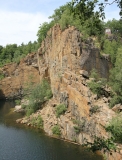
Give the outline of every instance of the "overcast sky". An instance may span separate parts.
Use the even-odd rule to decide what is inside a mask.
[[[26,44],[27,43],[30,41],[33,41],[37,40],[37,36],[36,36],[38,29],[40,25],[41,24],[46,21],[49,21],[48,17],[52,15],[54,10],[70,1],[71,0],[0,0],[0,45],[4,46],[8,44],[11,44],[15,43],[19,45],[23,42]],[[119,10],[117,7],[113,6],[107,6],[105,12],[106,10],[106,18],[108,19],[106,20],[116,18],[114,19],[119,19]]]

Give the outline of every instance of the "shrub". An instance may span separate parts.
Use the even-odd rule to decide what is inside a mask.
[[[74,126],[74,129],[77,134],[80,133],[80,127],[78,126]]]
[[[41,116],[38,116],[37,121],[36,119],[36,124],[37,126],[42,128],[43,126],[43,120]]]
[[[52,93],[49,83],[45,80],[43,80],[42,83],[35,85],[31,91],[29,90],[30,93],[27,99],[29,100],[29,104],[27,105],[25,109],[26,109],[27,116],[28,115],[29,115],[33,113],[40,108],[40,107],[44,102],[48,100],[52,97]]]
[[[60,136],[61,134],[61,133],[60,129],[58,125],[56,125],[52,128],[52,132],[55,136],[56,135]]]
[[[37,116],[39,117],[34,117],[31,119],[31,123],[33,126],[37,126],[39,128],[43,128],[43,120],[41,116]]]
[[[4,79],[4,74],[0,73],[0,80]]]
[[[103,137],[99,137],[95,136],[94,138],[94,142],[92,143],[93,142],[88,142],[85,138],[86,143],[82,146],[86,146],[87,147],[94,152],[98,150],[103,151],[105,152],[103,153],[107,152],[110,152],[110,154],[112,150],[116,151],[116,147],[113,140],[115,139],[113,137],[106,139]]]
[[[56,106],[56,117],[61,117],[59,116],[65,113],[67,109],[65,105],[64,104],[60,104]]]
[[[95,95],[96,93],[99,98],[103,93],[103,92],[102,88],[101,83],[99,83],[95,81],[92,81],[88,83],[88,85],[91,91],[92,91]]]
[[[106,79],[102,78],[98,78],[100,79],[95,79],[88,83],[88,85],[91,91],[95,94],[97,94],[98,98],[102,95],[104,94],[104,90],[103,87],[104,87],[106,83]]]
[[[96,79],[94,80],[98,80],[98,74],[96,69],[94,68],[93,68],[90,73],[90,77]]]
[[[21,103],[21,101],[22,100],[19,99],[15,100],[15,104],[18,105],[22,104]]]
[[[113,95],[111,100],[110,101],[109,107],[112,108],[117,104],[121,103],[122,101],[122,97],[115,94],[116,95]]]
[[[75,124],[74,129],[77,134],[81,132],[82,131],[84,131],[85,127],[86,119],[82,118],[81,120],[76,119],[72,119],[73,124]]]
[[[80,123],[80,121],[76,119],[72,119],[73,124],[75,124],[79,125]]]
[[[99,111],[99,106],[96,105],[90,108],[90,112],[91,114],[95,113]]]
[[[109,83],[113,90],[115,94],[111,100],[110,106],[112,107],[116,104],[121,103],[122,105],[122,47],[118,48],[115,64],[115,66],[110,72]]]
[[[112,134],[115,138],[115,140],[121,142],[122,144],[122,114],[120,113],[118,114],[117,115],[117,116],[112,118],[112,119],[109,123],[109,124],[106,128],[107,131],[112,133]]]
[[[94,79],[92,81],[88,83],[88,85],[91,91],[95,94],[97,94],[98,98],[102,95],[104,94],[104,89],[103,88],[105,85],[107,81],[105,78],[99,78],[99,76],[96,70],[97,69],[92,69],[90,76],[90,77]]]

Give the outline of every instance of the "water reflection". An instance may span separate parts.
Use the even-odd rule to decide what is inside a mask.
[[[60,140],[48,137],[40,130],[26,127],[15,123],[15,119],[22,117],[22,115],[18,113],[13,113],[12,110],[14,106],[14,102],[2,102],[1,100],[0,105],[0,160],[102,160],[102,156],[95,155],[85,150],[80,146],[74,145],[70,143],[64,142]]]

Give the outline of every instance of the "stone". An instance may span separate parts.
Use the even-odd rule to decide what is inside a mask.
[[[26,110],[22,109],[22,106],[20,105],[16,105],[14,111],[15,112],[24,112]]]
[[[16,123],[21,123],[22,119],[18,119],[17,118]]]
[[[108,101],[109,100],[105,97],[103,97],[103,100],[106,104]]]
[[[122,150],[120,150],[120,154],[122,155]]]
[[[113,111],[118,112],[122,112],[122,105],[120,104],[115,105],[112,109]]]
[[[88,78],[89,76],[88,72],[84,70],[80,70],[79,72],[83,77]]]

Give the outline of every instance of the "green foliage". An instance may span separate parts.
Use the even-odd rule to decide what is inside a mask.
[[[82,146],[86,146],[87,147],[94,152],[98,150],[103,151],[105,152],[103,153],[107,152],[110,152],[110,154],[113,149],[115,152],[116,148],[116,147],[114,143],[114,138],[110,137],[112,138],[105,139],[104,137],[99,137],[95,136],[94,138],[94,142],[93,143],[89,142],[86,140],[86,143]]]
[[[65,12],[68,7],[68,4],[61,6],[57,9],[54,10],[54,14],[48,18],[53,19],[51,20],[55,23],[58,23],[61,18],[63,13]]]
[[[122,114],[120,113],[118,114],[117,115],[117,116],[112,118],[112,119],[109,123],[109,125],[107,125],[106,130],[109,132],[111,132],[115,139],[117,141],[122,143]]]
[[[115,104],[120,103],[122,104],[122,47],[118,48],[116,59],[115,66],[111,71],[110,74],[110,78],[109,83],[113,90],[115,94],[114,95],[111,101],[111,106],[112,108]]]
[[[19,63],[21,59],[27,55],[29,53],[37,51],[38,47],[39,49],[39,45],[35,40],[32,44],[31,40],[29,43],[25,45],[25,44],[22,43],[20,46],[17,46],[17,44],[13,44],[7,45],[4,47],[0,46],[0,66],[2,66],[8,63],[15,62],[15,63]]]
[[[48,100],[52,97],[52,93],[49,83],[45,80],[44,80],[39,84],[35,85],[32,89],[32,90],[27,91],[29,92],[29,96],[28,94],[27,98],[29,101],[29,103],[26,107],[26,111],[27,115],[30,115],[31,114],[40,108],[43,103]]]
[[[76,119],[72,119],[73,123],[74,124],[75,124],[79,125],[80,123],[80,121]]]
[[[64,104],[60,104],[56,106],[56,111],[55,109],[56,113],[56,117],[60,117],[60,115],[64,114],[67,110],[66,106]]]
[[[113,19],[108,21],[107,21],[105,25],[105,27],[107,27],[111,29],[112,33],[116,35],[117,36],[115,37],[120,36],[122,35],[122,21],[120,20]]]
[[[18,105],[22,104],[21,103],[21,101],[22,100],[19,99],[15,100],[15,104]]]
[[[97,11],[95,12],[97,15],[97,17],[101,18],[103,20],[105,18],[105,14],[104,10],[107,5],[111,5],[115,3],[116,3],[119,8],[120,8],[120,12],[119,13],[121,17],[122,15],[122,0],[114,1],[111,2],[110,0],[106,0],[98,2],[100,1],[96,0],[71,0],[73,1],[69,4],[72,4],[73,8],[72,11],[73,9],[74,14],[79,14],[79,19],[80,17],[82,21],[81,21],[83,24],[84,20],[85,20],[89,18],[89,17],[91,18],[94,12],[92,11],[94,11],[96,6],[98,6],[97,9]]]
[[[99,77],[96,69],[94,68],[93,68],[90,73],[90,78],[95,78],[93,79],[98,80]]]
[[[24,93],[23,94],[26,99],[28,99],[28,95],[30,95],[32,91],[35,87],[35,85],[33,81],[34,79],[33,75],[29,75],[28,78],[28,79],[24,84]]]
[[[111,99],[110,102],[109,107],[112,108],[117,104],[122,103],[122,97],[118,95],[114,94]]]
[[[55,125],[52,129],[52,133],[55,135],[60,136],[61,135],[61,131],[59,126],[57,125]]]
[[[74,129],[74,131],[78,134],[82,131],[84,131],[85,127],[86,119],[82,118],[81,120],[76,119],[72,119],[73,124],[75,124]]]
[[[4,79],[4,74],[2,73],[0,73],[0,80]]]
[[[99,111],[99,106],[95,105],[96,106],[92,106],[90,109],[90,113],[92,114],[95,113]]]
[[[33,126],[37,126],[39,128],[43,128],[43,120],[41,116],[39,115],[38,117],[34,117],[31,119],[31,123]]]
[[[73,13],[74,17],[79,19],[80,20],[80,24],[84,26],[84,28],[87,28],[87,30],[89,33],[89,35],[97,35],[103,33],[103,26],[101,22],[100,17],[104,17],[104,14],[97,11],[96,10],[96,13],[94,9],[97,3],[97,0],[85,0],[83,1],[79,0],[75,0],[72,2],[68,4],[71,6],[71,12]]]
[[[116,55],[118,47],[118,45],[117,41],[113,40],[114,41],[111,41],[107,39],[105,41],[104,40],[103,51],[105,54],[109,54],[111,58],[111,60],[114,66],[116,59]]]
[[[96,94],[97,94],[98,98],[102,95],[104,94],[104,92],[103,87],[104,87],[106,83],[106,79],[102,78],[99,78],[99,77],[96,70],[94,68],[91,72],[91,73],[90,77],[94,79],[90,81],[92,82],[90,82],[89,81],[88,86],[93,93]]]
[[[79,126],[74,126],[74,129],[77,134],[81,132],[79,131],[81,131]]]
[[[44,22],[42,25],[41,24],[37,33],[38,41],[40,43],[43,41],[46,36],[48,31],[54,24],[53,22],[49,22],[48,24],[48,22]]]
[[[72,3],[68,3],[64,5],[59,7],[59,8],[54,10],[54,14],[48,18],[52,19],[51,20],[49,23],[45,22],[40,26],[38,31],[37,34],[38,38],[38,42],[41,43],[44,39],[46,36],[48,31],[54,24],[59,23],[61,27],[62,31],[63,30],[69,26],[69,25],[74,26],[85,35],[98,35],[103,33],[104,31],[103,24],[99,17],[99,13],[98,12],[94,12],[94,9],[96,1],[91,1],[87,3],[86,2],[88,1],[84,0],[86,1],[82,1],[82,6],[76,5],[78,6],[73,6]],[[75,11],[75,15],[74,17],[74,13]],[[80,15],[79,13],[80,11]]]
[[[102,95],[104,94],[103,85],[104,87],[105,83],[104,80],[100,79],[99,81],[94,81],[94,80],[88,83],[88,85],[91,91],[95,94],[97,94],[98,98]]]
[[[23,56],[25,55],[21,55],[21,52],[18,50],[16,50],[13,57],[12,61],[18,64],[19,64],[20,60],[25,57]]]

